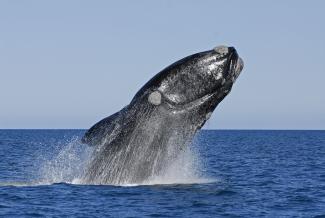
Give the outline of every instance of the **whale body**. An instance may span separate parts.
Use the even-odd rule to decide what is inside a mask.
[[[157,74],[140,89],[129,104],[119,111],[97,123],[87,131],[81,141],[91,146],[96,146],[83,179],[84,183],[101,184],[122,184],[141,183],[153,177],[164,173],[164,169],[190,144],[195,134],[209,118],[216,107],[230,92],[235,81],[243,68],[243,62],[233,47],[219,46],[214,49],[194,54],[184,58],[172,64]]]

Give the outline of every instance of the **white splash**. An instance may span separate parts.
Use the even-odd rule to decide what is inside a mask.
[[[148,180],[141,184],[142,185],[170,184],[187,184],[206,183],[210,181],[210,180],[203,177],[200,172],[201,167],[198,154],[192,149],[189,146],[185,151],[181,152],[177,158],[167,166],[165,170],[161,174],[148,179]]]
[[[62,148],[57,155],[44,161],[40,168],[40,176],[39,183],[42,184],[65,183],[75,183],[83,174],[90,157],[91,152],[91,148],[85,145],[81,144],[79,138],[74,138],[64,146]]]
[[[91,158],[90,158],[94,148],[81,144],[79,138],[75,137],[64,144],[59,145],[61,148],[57,154],[39,162],[39,177],[36,181],[24,182],[12,182],[0,183],[0,186],[33,186],[50,185],[56,183],[62,183],[86,185],[95,185],[93,184],[85,183],[82,179],[83,176]],[[201,173],[202,168],[198,154],[192,146],[190,146],[180,153],[176,159],[165,167],[161,174],[152,177],[140,184],[102,184],[104,185],[127,186],[153,185],[170,184],[195,184],[215,182],[217,180],[206,178]]]

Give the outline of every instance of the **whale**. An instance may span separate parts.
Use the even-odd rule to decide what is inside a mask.
[[[156,176],[162,175],[166,169],[191,143],[196,134],[210,117],[212,113],[218,105],[230,92],[244,65],[242,60],[234,47],[221,45],[209,50],[193,54],[177,61],[164,69],[154,76],[136,93],[131,102],[119,111],[93,125],[84,135],[81,140],[84,144],[95,147],[84,173],[82,181],[86,183],[95,184],[140,184]]]

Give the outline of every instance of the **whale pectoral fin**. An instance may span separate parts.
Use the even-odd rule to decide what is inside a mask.
[[[100,121],[93,126],[86,132],[81,140],[81,142],[89,145],[90,146],[95,146],[104,143],[105,138],[114,131],[117,127],[117,122],[122,110],[118,112],[117,112],[110,116]]]

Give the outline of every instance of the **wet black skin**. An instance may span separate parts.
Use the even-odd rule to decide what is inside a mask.
[[[176,109],[174,110],[186,109],[186,104],[196,100],[208,94],[212,94],[215,95],[204,104],[200,106],[202,109],[202,113],[206,114],[213,111],[215,108],[231,90],[233,83],[230,78],[233,70],[231,67],[238,61],[238,55],[236,51],[233,47],[230,47],[230,52],[219,60],[225,59],[228,60],[221,67],[223,70],[223,77],[227,81],[222,85],[222,80],[216,80],[206,73],[204,66],[199,63],[200,60],[219,55],[213,50],[211,50],[194,54],[184,58],[174,63],[163,70],[156,75],[143,86],[136,94],[129,105],[120,111],[104,119],[96,124],[90,129],[86,133],[82,140],[85,143],[92,145],[101,144],[97,142],[98,138],[107,137],[104,130],[117,115],[121,113],[125,113],[134,107],[142,107],[139,102],[143,103],[149,108],[153,107],[147,101],[148,96],[152,91],[157,90],[161,87],[163,82],[173,77],[178,74],[180,76],[169,82],[169,86],[164,93],[162,91],[162,106],[168,107],[171,110]],[[199,83],[192,87],[193,81],[186,81],[187,74],[196,74],[198,79]],[[182,95],[183,98],[179,97],[179,101],[171,100],[165,97],[170,93],[174,94]],[[188,86],[192,86],[190,91],[197,90],[201,90],[195,95],[192,93],[184,97],[184,93],[188,92]],[[188,68],[190,65],[191,71],[182,76],[181,72],[184,68]],[[182,83],[185,85],[179,86],[175,85],[175,83]]]
[[[239,57],[236,51],[233,47],[228,47],[228,52],[221,54],[214,50],[197,53],[184,58],[172,64],[157,74],[140,89],[129,104],[120,111],[102,120],[89,129],[83,137],[82,142],[92,146],[99,146],[97,153],[93,154],[95,156],[89,167],[88,172],[84,179],[88,182],[103,183],[132,182],[140,182],[151,176],[153,171],[159,171],[159,168],[152,170],[151,166],[155,155],[155,150],[163,150],[171,137],[179,137],[179,139],[185,147],[192,139],[196,131],[202,127],[213,111],[231,90],[234,81],[238,76],[243,66],[239,64]],[[110,168],[106,167],[116,152],[125,152],[126,157],[123,163],[128,166],[126,171],[125,166],[115,166],[115,163],[110,163],[114,169],[105,177],[105,171],[110,171]],[[135,159],[134,155],[138,152],[143,151],[140,146],[145,146],[148,153],[142,163],[138,163],[137,166],[132,166]],[[158,105],[148,101],[149,95],[154,92],[161,94],[161,101]],[[119,172],[119,174],[127,175],[131,175],[129,181],[125,181],[125,175],[114,181],[113,174]],[[98,175],[102,175],[100,180],[97,180]],[[128,150],[123,151],[126,146],[128,146]],[[162,163],[164,158],[160,158]]]

